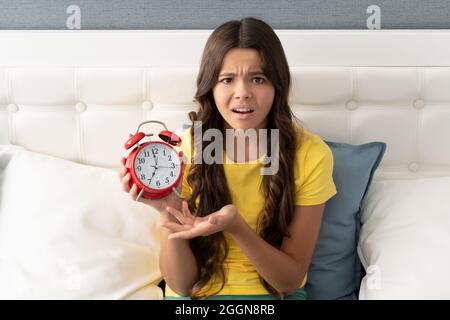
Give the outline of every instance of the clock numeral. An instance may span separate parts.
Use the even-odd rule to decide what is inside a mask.
[[[157,187],[160,187],[160,182],[159,179],[156,183]]]
[[[170,166],[170,168],[175,168],[175,163],[172,162]]]
[[[160,150],[153,148],[152,147],[152,151],[153,155],[155,155],[159,154],[158,151]]]
[[[145,179],[145,174],[141,174],[141,180],[145,180],[146,178]]]
[[[140,171],[142,170],[142,167],[141,166],[137,166],[137,170]]]
[[[172,161],[171,155],[167,156],[169,157],[169,161]]]
[[[148,151],[144,151],[144,156],[146,157],[150,157],[150,152]]]
[[[145,163],[145,159],[143,158],[138,158],[139,165],[140,164],[144,164]]]
[[[170,174],[171,177],[174,177],[173,171],[171,171]]]
[[[163,151],[163,155],[166,156],[165,149]]]
[[[169,179],[167,176],[165,179],[166,184],[169,184]]]

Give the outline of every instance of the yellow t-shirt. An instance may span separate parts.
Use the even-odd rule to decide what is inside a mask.
[[[323,203],[336,194],[336,188],[332,177],[333,165],[333,156],[330,149],[319,136],[313,134],[303,129],[296,132],[302,139],[296,152],[295,167],[294,171],[296,192],[295,205],[315,205]],[[224,170],[232,201],[239,213],[253,230],[256,230],[258,216],[263,209],[265,198],[260,186],[262,181],[261,166],[260,159],[244,163],[235,163],[226,156],[224,151]],[[254,267],[230,235],[224,232],[225,237],[229,246],[229,253],[226,261],[227,281],[218,295],[246,295],[269,294],[263,286]],[[191,149],[190,128],[182,136],[182,145],[181,149],[188,159],[192,159]],[[187,198],[192,193],[186,179],[191,165],[187,164],[183,176],[182,197]],[[166,286],[166,296],[179,296],[167,286]],[[206,293],[212,293],[220,289],[220,284],[216,284]],[[306,282],[306,275],[299,287],[303,287]]]

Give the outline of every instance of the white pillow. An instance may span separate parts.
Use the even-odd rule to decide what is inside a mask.
[[[159,214],[148,206],[132,201],[128,195],[121,190],[116,171],[109,169],[88,166],[28,151],[18,147],[0,147],[0,299],[162,299],[162,291],[157,285],[161,278],[159,267]]]
[[[362,225],[358,248],[358,253],[367,273],[361,284],[359,299],[450,299],[450,177],[409,180],[390,180],[373,182],[362,204]]]

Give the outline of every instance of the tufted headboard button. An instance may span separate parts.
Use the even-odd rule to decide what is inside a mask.
[[[151,101],[144,101],[141,106],[143,110],[148,111],[152,110],[153,109],[153,105]]]
[[[420,168],[420,167],[419,163],[415,162],[411,162],[408,167],[409,171],[413,172],[417,172]]]
[[[75,106],[76,111],[79,113],[86,111],[87,107],[85,103],[81,102],[78,102]]]
[[[19,107],[15,104],[9,104],[7,107],[8,112],[11,113],[16,113],[19,109]]]
[[[356,101],[352,100],[351,100],[347,102],[346,105],[346,109],[350,110],[354,110],[358,108],[358,103]]]
[[[425,101],[421,99],[418,99],[414,101],[413,104],[414,108],[419,109],[420,109],[424,108],[425,104]]]

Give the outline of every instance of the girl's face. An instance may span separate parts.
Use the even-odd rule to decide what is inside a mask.
[[[225,128],[241,129],[246,130],[251,128],[258,129],[265,128],[267,122],[266,118],[272,106],[275,94],[275,90],[272,84],[263,73],[261,58],[258,52],[253,49],[247,49],[235,48],[228,51],[224,58],[218,80],[213,89],[213,94],[217,107],[225,122]]]

